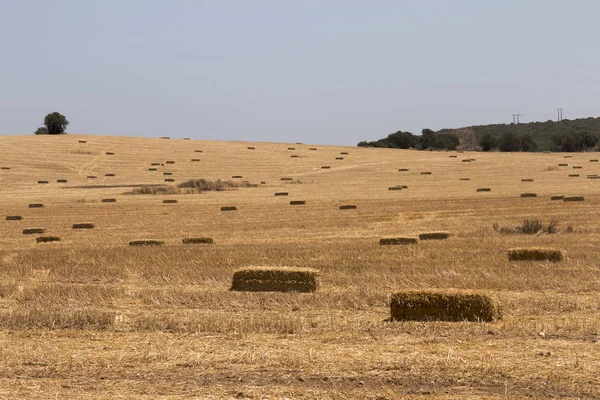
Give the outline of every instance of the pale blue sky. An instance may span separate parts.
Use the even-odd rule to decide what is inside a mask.
[[[374,140],[401,129],[419,133],[422,128],[436,129],[477,124],[510,122],[514,113],[524,114],[522,121],[556,119],[556,108],[564,107],[564,118],[600,115],[600,2],[593,0],[556,1],[552,0],[217,0],[52,0],[0,0],[0,134],[29,134],[42,124],[45,114],[58,110],[71,121],[68,132],[111,135],[191,137],[195,139],[270,141],[355,145],[360,140]]]

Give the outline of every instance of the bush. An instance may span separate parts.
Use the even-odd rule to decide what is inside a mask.
[[[36,135],[45,135],[49,134],[48,129],[45,127],[40,127],[33,133]]]

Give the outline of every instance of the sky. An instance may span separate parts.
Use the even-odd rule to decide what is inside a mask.
[[[362,140],[375,140],[398,130],[420,133],[422,129],[455,128],[472,125],[512,122],[513,114],[521,113],[520,122],[557,119],[557,108],[563,108],[563,118],[600,117],[600,24],[600,2],[593,0],[554,1],[550,0],[177,0],[0,0],[0,135],[33,134],[48,113],[58,111],[69,119],[68,133],[154,137],[165,136],[212,140],[231,140],[353,145]]]

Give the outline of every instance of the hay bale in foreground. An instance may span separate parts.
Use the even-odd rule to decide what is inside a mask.
[[[19,216],[13,215],[15,216],[7,216],[6,215],[5,220],[10,221],[16,221],[24,219],[21,217],[23,216]]]
[[[563,201],[569,202],[580,201],[584,201],[584,196],[565,196],[563,199]]]
[[[142,240],[134,240],[129,242],[129,246],[159,246],[164,244],[164,241],[157,240],[151,239],[144,239]]]
[[[551,200],[555,201],[558,200],[563,200],[565,196],[563,195],[553,195],[552,197],[551,195]]]
[[[409,291],[392,293],[390,303],[391,321],[445,321],[458,322],[462,321],[479,322],[492,322],[501,318],[500,308],[496,300],[485,294],[462,291],[445,291],[437,290]]]
[[[521,193],[520,196],[522,198],[526,198],[537,197],[537,194],[535,193]]]
[[[357,209],[357,205],[340,205],[339,208],[339,210],[346,210],[353,209]]]
[[[54,236],[43,236],[45,237],[40,237],[36,238],[36,242],[39,243],[57,242],[61,240],[60,237]]]
[[[92,223],[77,223],[72,225],[72,229],[94,229],[95,227],[96,226]]]
[[[28,208],[44,208],[44,205],[41,203],[32,203],[28,205]]]
[[[23,234],[41,234],[45,233],[45,229],[43,228],[27,228],[22,231]]]
[[[214,240],[212,238],[206,237],[199,237],[197,238],[186,238],[182,239],[182,243],[185,244],[214,244]]]
[[[491,188],[479,188],[475,191],[478,192],[491,192]]]
[[[380,245],[396,245],[413,244],[417,244],[418,242],[418,238],[414,237],[395,237],[391,238],[381,238],[379,242]]]
[[[235,206],[223,206],[222,208],[221,206],[221,211],[236,211],[237,209],[237,207]]]
[[[318,270],[307,268],[277,267],[251,267],[235,271],[232,280],[232,286],[230,290],[235,291],[258,292],[292,292],[311,293],[316,291],[318,287],[318,280],[317,282]]]
[[[452,233],[445,231],[438,231],[436,232],[428,232],[419,234],[419,240],[442,240],[447,239],[452,236]]]
[[[174,204],[178,203],[178,200],[174,199],[166,199],[161,202],[164,204]]]
[[[106,198],[101,200],[102,203],[112,203],[116,202],[116,199],[112,198]]]
[[[564,252],[559,249],[539,247],[531,247],[527,248],[513,248],[508,250],[508,259],[512,261],[551,261],[556,262],[564,260],[565,256]]]
[[[304,200],[292,200],[291,202],[290,200],[290,205],[305,205],[306,203],[306,201]]]

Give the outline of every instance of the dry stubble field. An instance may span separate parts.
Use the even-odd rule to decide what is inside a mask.
[[[600,180],[586,178],[588,174],[600,174],[599,154],[505,154],[428,152],[287,144],[152,139],[67,135],[0,137],[0,263],[0,398],[270,398],[343,398],[392,399],[415,398],[600,398],[600,295],[600,195]],[[390,293],[409,288],[476,289],[493,295],[503,306],[504,319],[493,323],[388,322]],[[314,294],[229,292],[235,269],[252,265],[313,267],[320,271],[320,289]],[[178,183],[192,178],[246,180],[260,185],[221,192],[172,195],[128,195],[132,185],[164,183],[165,176]],[[551,246],[566,250],[568,259],[560,263],[508,261],[507,249],[517,246]],[[526,218],[558,219],[559,233],[551,235],[501,235],[491,225],[518,226]],[[447,241],[425,241],[409,246],[379,246],[379,238],[444,230],[455,234]],[[45,228],[45,235],[61,237],[61,242],[36,244],[36,235],[23,235],[25,228]],[[128,247],[129,240],[158,238],[166,243],[160,247]],[[182,245],[183,237],[213,237],[214,245]],[[550,201],[551,195],[583,195],[584,202]],[[94,230],[73,230],[73,223],[94,223]],[[220,206],[236,206],[238,211],[220,212]],[[356,204],[356,210],[338,210],[343,204]],[[538,194],[536,198],[520,198],[525,191]],[[291,200],[306,200],[306,205],[290,206]],[[407,185],[407,190],[387,190],[394,185]],[[44,208],[28,208],[29,203],[44,203]],[[21,221],[4,220],[11,215],[23,216]],[[101,203],[103,198],[116,198],[116,203]],[[177,204],[162,204],[164,199],[177,199]],[[486,186],[492,192],[476,192]],[[285,190],[289,196],[273,196]]]

